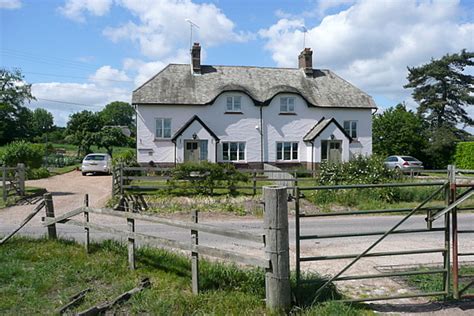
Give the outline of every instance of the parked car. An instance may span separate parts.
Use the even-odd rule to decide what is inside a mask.
[[[81,169],[83,177],[88,173],[103,173],[110,174],[112,169],[112,159],[110,155],[101,153],[95,153],[89,154],[83,159]]]
[[[402,172],[410,172],[412,171],[419,172],[424,169],[423,163],[419,160],[413,157],[409,156],[403,156],[396,155],[392,156],[389,156],[389,157],[385,159],[384,164],[387,168],[392,169],[398,170]]]

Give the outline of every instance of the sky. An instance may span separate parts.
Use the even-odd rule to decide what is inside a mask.
[[[41,106],[54,114],[56,125],[65,126],[70,114],[83,110],[100,111],[106,104],[117,100],[131,102],[132,91],[170,63],[188,63],[191,37],[189,19],[200,27],[193,29],[192,41],[201,43],[203,64],[220,65],[244,65],[274,67],[297,67],[297,56],[304,46],[313,49],[313,68],[331,70],[372,96],[381,111],[402,101],[415,110],[416,104],[411,98],[411,91],[403,88],[406,83],[407,68],[421,65],[450,53],[456,53],[463,49],[474,52],[474,0],[442,0],[436,1],[394,0],[144,0],[0,0],[0,67],[21,70],[27,82],[32,84],[32,92],[37,100],[26,105],[33,109]],[[467,110],[474,117],[474,106]],[[473,134],[474,128],[467,128]]]

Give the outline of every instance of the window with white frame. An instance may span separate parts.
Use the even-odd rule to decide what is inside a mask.
[[[245,142],[223,142],[222,145],[222,156],[224,161],[245,161]]]
[[[240,112],[241,110],[241,96],[228,96],[227,99],[227,111],[230,112]]]
[[[156,118],[156,130],[155,137],[158,138],[171,138],[171,118]]]
[[[295,111],[295,98],[293,97],[281,97],[280,100],[280,112],[283,113],[294,113]]]
[[[297,161],[298,159],[298,142],[277,142],[277,160],[284,161]]]
[[[346,133],[352,138],[357,138],[357,121],[353,120],[347,120],[349,121],[344,121],[343,126]]]

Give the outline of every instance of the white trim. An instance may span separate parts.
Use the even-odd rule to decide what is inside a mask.
[[[172,136],[173,136],[172,129],[172,118],[168,117],[155,117],[154,119],[155,123],[154,138],[156,140],[171,140]],[[164,123],[168,118],[170,121],[170,136],[168,137],[164,137],[164,129],[165,131]],[[162,131],[163,135],[162,137],[158,137],[157,134],[157,120],[159,119],[163,120],[162,127]]]
[[[275,144],[275,161],[278,162],[300,162],[300,148],[299,141],[276,141]],[[290,153],[291,159],[284,159],[284,143],[289,143],[291,144],[291,148]],[[278,145],[279,143],[283,144],[282,147],[282,159],[278,159]],[[297,144],[297,152],[296,150],[297,155],[297,159],[293,159],[293,144]]]
[[[295,108],[295,97],[293,96],[281,96],[280,99],[280,113],[296,113]],[[282,102],[285,98],[286,102],[286,104],[284,105],[286,108],[286,110],[282,110]],[[292,105],[293,109],[291,111],[290,108],[290,100],[292,100]]]
[[[247,145],[245,141],[225,141],[221,142],[221,147],[222,161],[227,162],[247,163]],[[237,160],[231,160],[230,157],[230,144],[232,143],[237,143]],[[239,159],[240,148],[239,144],[242,143],[244,144],[244,158],[243,160]],[[229,159],[224,159],[224,144],[229,144],[228,149],[228,155]]]

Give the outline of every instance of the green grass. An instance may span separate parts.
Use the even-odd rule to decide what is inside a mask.
[[[3,199],[3,189],[4,188],[0,187],[0,209],[9,206],[13,205],[18,201],[22,198],[20,196],[14,195],[9,196],[6,202]],[[44,189],[35,187],[27,187],[25,188],[26,192],[26,196],[33,195],[35,195],[39,193],[44,191]]]
[[[59,175],[63,174],[76,170],[76,168],[77,168],[81,166],[81,164],[76,164],[74,165],[61,167],[55,168],[50,168],[50,172],[51,176]]]
[[[78,312],[110,299],[136,286],[143,277],[149,277],[152,284],[150,288],[134,296],[127,302],[118,307],[115,312],[127,314],[178,315],[205,314],[224,315],[255,315],[272,314],[264,308],[264,275],[262,270],[239,268],[235,265],[212,263],[203,260],[200,267],[201,285],[202,292],[197,296],[191,293],[190,262],[186,257],[165,251],[147,248],[139,248],[136,255],[137,263],[137,270],[133,271],[128,270],[126,248],[116,242],[108,241],[91,245],[92,253],[86,254],[82,246],[70,241],[52,241],[41,239],[14,238],[0,248],[0,314],[5,315],[54,314],[56,309],[67,303],[70,296],[87,288],[93,289],[86,296],[84,301],[69,312]],[[326,303],[298,310],[302,315],[368,315],[370,311],[337,303]],[[335,295],[335,289],[331,288],[323,295],[327,298]]]
[[[432,274],[418,275],[409,276],[405,278],[406,282],[411,286],[423,292],[434,292],[443,290],[443,276],[440,272],[436,274]],[[460,269],[460,275],[474,275],[474,266],[462,266]],[[468,282],[465,280],[460,279],[459,289],[462,289]],[[474,286],[471,286],[464,294],[474,294]],[[422,267],[416,270],[422,271],[426,271],[436,269],[434,268]],[[452,276],[451,278],[451,285],[452,283]],[[440,296],[438,299],[442,299]]]

